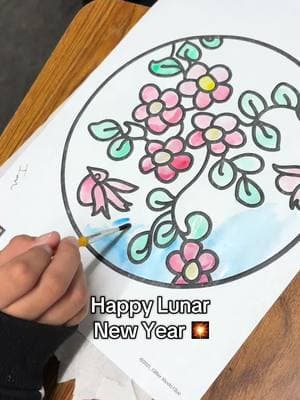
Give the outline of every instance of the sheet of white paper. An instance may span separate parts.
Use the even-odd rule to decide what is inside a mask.
[[[0,184],[2,199],[0,223],[7,231],[0,243],[5,244],[10,237],[20,232],[35,234],[45,230],[59,229],[63,235],[82,232],[88,233],[108,224],[109,211],[112,221],[129,216],[134,226],[111,250],[105,241],[82,253],[92,293],[118,299],[154,299],[161,295],[165,301],[183,299],[210,299],[208,315],[158,315],[154,307],[148,322],[156,320],[159,324],[188,325],[183,340],[147,340],[141,325],[136,340],[93,340],[91,317],[80,330],[113,361],[156,399],[199,399],[298,271],[299,181],[299,117],[299,31],[297,18],[300,6],[295,0],[268,3],[255,0],[251,2],[241,1],[238,8],[233,0],[215,2],[194,0],[173,2],[161,0],[126,37],[101,66],[83,84],[36,139],[2,177]],[[210,321],[210,340],[191,340],[189,328],[192,320]],[[144,319],[140,314],[134,320],[97,315],[96,319],[118,324],[137,324]],[[20,163],[29,165],[27,175],[11,190]],[[170,206],[173,212],[153,226],[154,219]],[[133,240],[136,234],[150,230],[156,238],[151,248],[148,233]],[[183,140],[164,142],[180,132],[184,119]],[[100,267],[94,256],[100,252],[107,262]],[[144,138],[156,143],[145,149],[141,143]],[[156,87],[168,93],[161,96]],[[182,158],[175,160],[177,150]],[[124,125],[125,121],[140,125]],[[166,256],[173,250],[173,259]],[[204,251],[198,246],[202,240]]]
[[[80,333],[75,333],[57,352],[57,356],[60,361],[60,371],[58,379],[59,382],[65,382],[69,380],[76,379],[73,400],[93,399],[106,400],[104,399],[117,400],[121,398],[125,400],[151,400],[136,384],[131,381],[125,373],[118,368],[97,348],[83,337]]]

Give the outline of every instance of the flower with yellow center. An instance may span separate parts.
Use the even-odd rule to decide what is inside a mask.
[[[168,163],[171,159],[171,154],[169,152],[165,151],[159,151],[155,154],[154,159],[155,163],[161,165],[159,164],[164,164]]]
[[[217,128],[210,128],[205,132],[205,136],[207,140],[213,142],[218,141],[222,138],[223,134],[222,130]]]
[[[160,113],[163,108],[163,104],[159,101],[155,101],[150,105],[149,109],[150,113],[155,115]]]
[[[216,88],[216,84],[213,78],[209,75],[204,75],[198,80],[198,84],[200,88],[201,89],[206,92],[210,92],[214,90]]]

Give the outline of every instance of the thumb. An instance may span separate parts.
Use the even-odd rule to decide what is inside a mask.
[[[35,246],[38,246],[46,244],[50,246],[52,249],[56,249],[60,241],[60,236],[57,232],[53,231],[42,235],[38,237],[34,237],[26,235],[15,236],[9,243],[0,253],[0,265],[6,263]]]

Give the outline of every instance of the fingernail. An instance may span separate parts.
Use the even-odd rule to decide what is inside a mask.
[[[65,240],[66,240],[73,244],[74,245],[78,246],[78,243],[77,238],[76,238],[72,236],[68,236],[70,237],[66,237]]]
[[[44,234],[36,238],[35,241],[38,243],[44,242],[48,240],[55,232],[56,231],[51,231],[51,232]]]
[[[53,249],[48,245],[44,245],[41,247],[45,250],[52,256],[54,253]]]

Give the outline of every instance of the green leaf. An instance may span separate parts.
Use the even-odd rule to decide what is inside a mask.
[[[216,49],[220,47],[223,43],[223,39],[220,37],[205,37],[200,39],[201,44],[206,48],[211,49]]]
[[[149,69],[152,74],[159,76],[168,77],[177,75],[182,72],[183,68],[180,62],[174,58],[166,58],[159,61],[152,61],[149,66]]]
[[[256,183],[245,176],[242,176],[238,181],[236,187],[236,199],[242,204],[248,207],[257,207],[261,205],[264,201],[264,195],[261,189]]]
[[[201,52],[200,48],[193,43],[188,41],[186,41],[179,49],[177,53],[177,56],[182,59],[190,61],[197,61],[199,60],[201,56]]]
[[[258,155],[249,153],[250,154],[243,154],[232,158],[231,160],[237,168],[241,171],[243,171],[250,174],[253,173],[257,173],[261,171],[264,167],[264,160],[259,156]]]
[[[143,262],[150,256],[151,252],[151,240],[150,235],[148,231],[145,231],[138,234],[134,237],[131,240],[128,245],[128,251],[127,249],[128,256],[130,261],[134,263],[141,263]]]
[[[127,138],[119,138],[121,139],[116,139],[112,141],[108,148],[108,156],[113,159],[116,160],[121,160],[126,158],[132,153],[133,149],[133,144],[131,140]]]
[[[261,121],[259,121],[255,126],[254,124],[252,131],[253,139],[256,145],[260,148],[267,151],[280,151],[281,137],[279,129],[272,125]]]
[[[88,129],[90,133],[96,140],[100,140],[104,141],[109,140],[123,132],[121,127],[116,121],[107,119],[97,123],[93,123],[89,124]]]
[[[213,165],[209,172],[209,180],[212,185],[218,189],[225,189],[232,185],[232,184],[235,180],[237,175],[236,172],[229,161],[221,159]]]
[[[147,205],[151,210],[156,211],[165,209],[169,207],[172,203],[174,199],[174,197],[168,190],[164,189],[155,189],[150,192],[149,193],[146,200]]]
[[[164,221],[166,222],[161,222],[157,227],[154,234],[154,242],[156,246],[161,248],[165,248],[171,245],[171,244],[176,238],[177,237],[176,230],[173,225],[171,221]]]
[[[273,91],[271,96],[273,103],[282,106],[296,108],[299,103],[299,93],[296,88],[295,88],[291,85],[287,83],[279,83],[281,84],[277,85]]]
[[[241,112],[246,116],[250,118],[255,118],[263,111],[267,108],[267,104],[264,98],[259,94],[253,91],[246,91],[240,96],[239,101],[239,107]]]
[[[193,212],[188,215],[185,219],[185,224],[187,228],[186,238],[188,239],[201,240],[205,239],[209,234],[211,230],[211,222],[209,217],[205,213],[199,212]]]
[[[140,124],[128,121],[126,121],[125,123],[124,121],[124,126],[126,126],[127,130],[124,134],[129,137],[135,139],[140,139],[145,137],[147,133],[146,129],[141,125]]]

